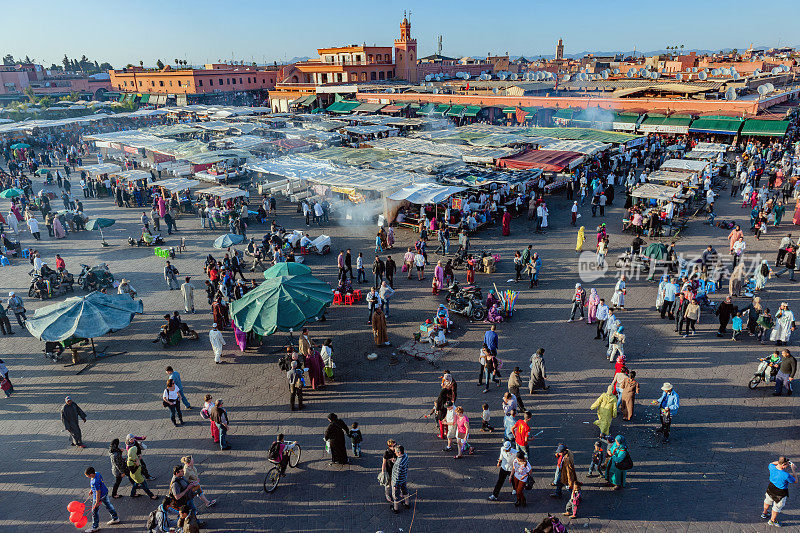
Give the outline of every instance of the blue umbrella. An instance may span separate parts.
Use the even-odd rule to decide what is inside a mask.
[[[218,249],[222,249],[230,247],[239,244],[244,240],[243,236],[236,234],[226,234],[219,237],[214,241],[213,246]]]

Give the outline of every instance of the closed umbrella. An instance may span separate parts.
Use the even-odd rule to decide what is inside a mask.
[[[329,284],[307,274],[302,275],[267,278],[261,285],[245,294],[242,298],[231,302],[230,307],[233,322],[239,330],[246,332],[253,331],[260,335],[270,335],[278,331],[295,331],[309,321],[320,319],[325,309],[333,302],[333,292]]]
[[[307,266],[303,264],[295,262],[281,262],[271,267],[264,272],[264,278],[269,279],[284,276],[309,275],[311,274],[311,269]]]
[[[642,254],[647,257],[657,260],[662,260],[667,258],[668,252],[666,245],[662,243],[655,242],[647,246]]]
[[[226,234],[221,236],[214,240],[213,246],[218,249],[222,249],[230,247],[241,243],[244,239],[243,235],[233,234]]]
[[[33,336],[43,341],[58,342],[71,338],[90,339],[101,336],[109,332],[124,329],[130,324],[135,314],[143,314],[143,304],[141,300],[133,300],[126,294],[106,294],[95,291],[83,297],[71,297],[62,302],[40,308],[25,322],[25,326]]]
[[[100,218],[96,218],[91,220],[87,223],[86,228],[91,231],[98,230],[100,231],[103,246],[108,246],[108,244],[105,240],[103,235],[102,228],[111,226],[115,224],[115,219]]]
[[[0,192],[0,197],[5,198],[11,198],[18,197],[23,195],[23,191],[19,189],[15,188],[10,188]]]

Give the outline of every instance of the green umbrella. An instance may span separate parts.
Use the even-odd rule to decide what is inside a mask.
[[[18,197],[23,195],[23,191],[19,189],[15,188],[10,188],[0,192],[0,197],[3,198],[11,198]]]
[[[35,174],[40,176],[42,175],[46,175],[50,173],[50,170],[42,168],[36,170]]]
[[[667,246],[662,243],[655,242],[647,246],[642,254],[647,257],[657,260],[662,260],[666,258],[668,254]]]
[[[102,228],[111,226],[115,224],[115,219],[100,218],[96,218],[89,221],[86,225],[86,229],[91,230],[89,231],[99,230],[101,235],[102,241],[102,246],[108,246],[105,240],[103,235]]]
[[[284,276],[309,275],[311,274],[311,269],[307,266],[303,264],[295,262],[281,262],[271,267],[264,272],[264,278],[269,279]]]
[[[133,300],[126,294],[106,294],[95,291],[83,297],[72,297],[58,303],[37,309],[32,317],[25,322],[25,326],[33,336],[43,341],[58,342],[71,338],[92,339],[110,332],[126,328],[131,322],[134,315],[143,313],[143,304],[141,300]]]
[[[235,234],[228,234],[222,235],[214,240],[213,246],[218,249],[228,248],[235,245],[242,243],[245,238],[241,235]]]
[[[246,293],[242,298],[231,302],[230,309],[233,321],[237,328],[244,332],[252,331],[263,336],[272,334],[279,330],[291,332],[300,328],[309,321],[318,319],[333,300],[333,291],[328,284],[310,275],[299,275],[268,278],[258,287]]]
[[[20,142],[21,143],[17,143],[10,146],[11,149],[25,149],[30,147],[30,145],[29,144]]]

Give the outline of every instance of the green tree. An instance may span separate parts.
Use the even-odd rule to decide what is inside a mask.
[[[159,70],[163,70],[164,66],[164,64],[162,60],[160,59],[158,59],[156,63],[157,69]]]
[[[99,66],[99,71],[102,72],[106,72],[110,70],[113,70],[113,66],[110,63],[106,62],[101,62]]]
[[[70,66],[71,64],[69,59],[67,55],[65,54],[63,60],[62,58],[62,63],[64,67],[64,71],[66,72],[70,71]]]
[[[36,103],[36,97],[34,93],[32,88],[29,86],[25,88],[23,92],[27,97],[31,104],[32,103]]]
[[[38,103],[44,108],[49,108],[53,106],[54,102],[54,101],[51,97],[47,96],[46,96],[40,99]]]

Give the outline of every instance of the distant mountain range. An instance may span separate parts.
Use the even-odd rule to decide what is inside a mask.
[[[620,54],[624,57],[632,56],[634,52],[632,49],[627,51],[587,51],[569,54],[565,53],[565,58],[578,59],[590,54],[602,57],[615,56]],[[734,48],[724,48],[715,50],[703,49],[686,49],[678,52],[684,54],[688,54],[694,52],[698,55],[706,55],[721,52],[726,53],[731,52]],[[636,50],[636,57],[648,56],[652,56],[670,53],[675,53],[675,51],[663,49],[658,50],[644,51]],[[554,59],[556,54],[543,54],[515,56],[511,56],[512,60],[520,57],[524,57],[530,60],[539,58]],[[740,52],[745,51],[749,45],[736,49]]]

